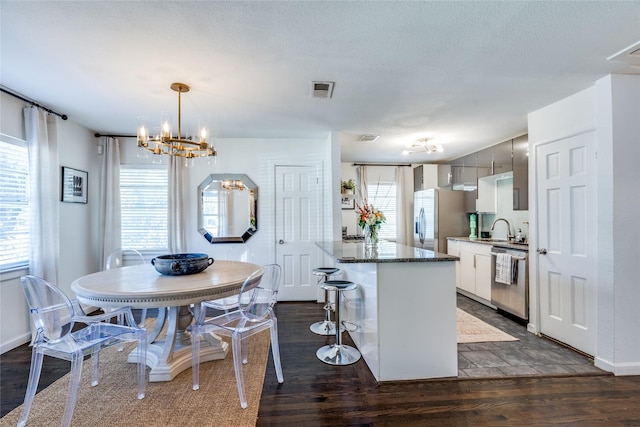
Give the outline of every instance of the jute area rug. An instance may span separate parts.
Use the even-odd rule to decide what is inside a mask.
[[[518,341],[518,339],[492,326],[481,320],[462,310],[457,307],[457,341],[459,344],[466,343],[487,342],[496,341]]]
[[[240,406],[231,351],[225,359],[202,363],[200,370],[200,390],[192,391],[192,369],[186,369],[169,382],[147,383],[145,399],[137,400],[136,364],[126,363],[127,350],[134,348],[132,343],[120,353],[115,346],[101,351],[99,385],[90,387],[90,359],[84,361],[79,396],[72,420],[72,426],[170,426],[255,426],[256,422],[270,345],[269,331],[264,331],[249,338],[249,361],[244,367],[245,391],[249,407],[243,410]],[[47,426],[60,424],[68,389],[69,378],[67,374],[36,395],[26,426]],[[22,409],[22,405],[0,419],[0,426],[16,426]]]

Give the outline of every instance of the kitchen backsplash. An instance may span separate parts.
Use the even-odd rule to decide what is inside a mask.
[[[514,236],[520,227],[528,242],[529,236],[529,228],[528,224],[529,218],[529,211],[513,210],[513,184],[512,179],[505,179],[496,181],[497,189],[497,210],[496,214],[481,214],[480,217],[479,231],[489,231],[491,225],[496,218],[504,218],[508,220],[511,226],[511,232]],[[502,221],[496,225],[495,229],[491,234],[491,238],[507,238],[507,233],[506,226]]]

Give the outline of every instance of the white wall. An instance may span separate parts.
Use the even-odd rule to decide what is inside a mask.
[[[216,164],[208,165],[206,159],[197,159],[194,166],[185,167],[185,184],[188,189],[185,195],[185,202],[188,206],[185,227],[187,244],[186,251],[206,253],[215,259],[240,259],[261,264],[275,262],[275,247],[276,243],[273,214],[275,210],[274,201],[275,165],[313,165],[319,168],[323,181],[327,181],[331,178],[330,151],[331,139],[328,134],[326,138],[310,139],[294,138],[278,139],[274,138],[216,139],[214,143],[218,154]],[[258,232],[243,243],[210,244],[198,231],[198,199],[197,188],[208,175],[219,173],[246,174],[258,187]],[[322,215],[324,239],[332,240],[333,221],[331,214],[333,207],[332,195],[327,185],[323,185],[322,204],[328,208]],[[141,159],[137,157],[137,148],[134,139],[122,139],[120,143],[122,159],[122,163],[134,164],[139,163],[150,163],[151,159]]]
[[[612,75],[597,81],[594,86],[533,113],[529,115],[530,153],[536,143],[595,129],[597,136],[597,207],[598,229],[593,231],[597,236],[597,350],[595,356],[595,365],[619,375],[640,374],[640,315],[637,308],[640,303],[640,290],[637,279],[637,267],[640,263],[640,256],[637,249],[640,233],[636,218],[640,208],[640,174],[638,166],[640,159],[640,122],[638,114],[640,110],[640,76],[624,75]],[[532,219],[532,247],[536,247],[535,234],[535,215]],[[535,206],[535,188],[530,193],[530,206]],[[531,271],[537,271],[536,258],[531,257]],[[530,183],[535,182],[535,171],[530,168]],[[533,292],[531,305],[538,304]]]
[[[640,121],[640,75],[613,75],[597,80],[595,87],[595,96],[598,107],[597,122],[598,154],[598,223],[598,282],[599,286],[598,303],[598,351],[596,365],[619,374],[640,374],[640,300],[640,289],[637,269],[640,264],[640,252],[636,249],[640,238],[640,229],[637,216],[640,211]]]
[[[95,271],[96,263],[94,235],[97,224],[97,214],[98,202],[97,193],[99,177],[98,171],[99,159],[96,153],[95,139],[91,131],[73,122],[71,119],[66,121],[58,118],[58,142],[59,150],[56,168],[67,166],[88,172],[88,204],[64,203],[58,202],[60,223],[49,225],[59,228],[60,235],[58,277],[58,285],[66,292],[70,294],[70,284],[75,278]],[[29,272],[24,269],[3,273],[0,282],[0,352],[5,352],[27,341],[30,336],[28,309],[19,282],[19,277]],[[0,132],[19,138],[24,139],[24,130],[23,109],[27,104],[3,93],[0,96],[1,111]],[[59,181],[56,185],[59,192]]]

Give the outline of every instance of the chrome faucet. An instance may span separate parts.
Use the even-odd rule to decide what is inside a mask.
[[[504,218],[496,218],[490,228],[490,231],[493,231],[495,226],[498,221],[503,221],[506,223],[507,227],[507,237],[509,241],[513,239],[514,237],[515,236],[511,234],[511,229],[510,224],[508,220]]]

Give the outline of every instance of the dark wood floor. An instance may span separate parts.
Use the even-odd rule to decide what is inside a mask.
[[[595,369],[575,369],[576,365],[585,365],[583,356],[571,355],[569,363],[554,356],[547,359],[551,364],[570,365],[574,368],[552,369],[546,373],[521,368],[522,376],[516,376],[514,370],[499,366],[502,370],[481,370],[482,366],[467,366],[475,375],[490,374],[491,378],[474,378],[382,383],[377,385],[363,360],[350,366],[336,367],[324,364],[315,357],[316,350],[325,343],[333,343],[333,338],[318,336],[309,331],[308,325],[322,318],[321,305],[313,303],[278,303],[277,308],[282,362],[285,384],[277,385],[271,357],[268,364],[258,416],[257,426],[411,426],[551,426],[560,425],[583,426],[640,426],[640,376],[616,377]],[[27,382],[31,350],[25,345],[0,356],[0,399],[2,416],[22,403]],[[466,310],[513,334],[523,327],[506,321],[493,311],[469,301],[459,300]],[[69,371],[69,363],[46,357],[40,383],[42,389]],[[563,351],[541,338],[527,336],[522,345],[533,351]],[[487,352],[486,347],[459,345],[459,352]],[[467,357],[472,364],[485,358]],[[501,348],[488,350],[501,356]],[[345,343],[351,342],[345,333]]]
[[[545,374],[539,364],[536,372],[521,366],[522,376],[509,369],[483,371],[499,377],[480,379],[465,377],[458,379],[395,382],[377,384],[363,360],[349,366],[335,367],[322,363],[315,356],[316,349],[334,339],[315,335],[307,327],[323,317],[320,305],[308,303],[278,303],[277,308],[282,365],[285,378],[284,384],[277,384],[271,358],[268,364],[258,416],[258,426],[454,426],[640,426],[640,377],[615,377],[593,368],[578,373],[574,366],[584,366],[585,357],[574,353],[567,361],[559,358],[566,350],[538,336],[524,337],[520,345],[535,352],[547,350],[556,353],[547,359],[553,368]],[[460,298],[458,303],[477,317],[485,316],[497,327],[507,326],[512,334],[524,329],[483,306]],[[486,352],[482,344],[472,345],[459,345],[459,352]],[[476,375],[480,375],[480,369],[470,369]],[[345,343],[351,342],[345,333]]]

